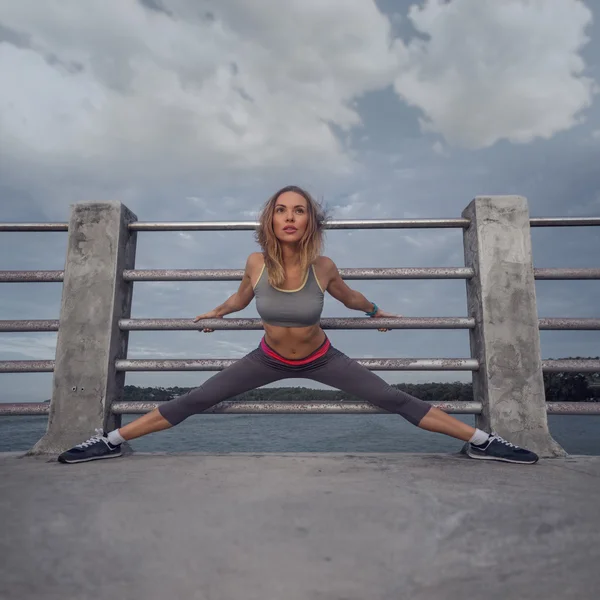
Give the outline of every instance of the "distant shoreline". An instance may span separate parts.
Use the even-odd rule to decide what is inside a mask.
[[[326,390],[303,387],[272,387],[270,388],[259,388],[231,398],[230,400],[241,400],[257,402],[278,401],[326,401],[330,402],[343,401],[362,401],[358,397],[336,390]],[[556,385],[555,377],[545,377],[546,389],[546,398],[553,397],[547,402],[600,402],[600,383],[582,381],[581,374],[566,374],[571,377],[558,378],[558,383],[563,385]],[[426,401],[439,402],[473,401],[472,383],[459,382],[432,382],[413,384],[392,384],[392,386]],[[198,386],[186,387],[146,387],[129,385],[125,387],[123,397],[119,400],[129,402],[168,401],[193,389]],[[579,385],[573,386],[573,379]],[[48,398],[42,402],[51,402]],[[552,373],[551,376],[561,375]]]

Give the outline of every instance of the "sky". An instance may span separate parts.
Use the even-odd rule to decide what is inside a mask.
[[[600,216],[600,29],[596,5],[589,0],[410,0],[287,0],[224,1],[177,0],[0,0],[0,222],[68,222],[71,204],[82,201],[120,200],[143,221],[254,220],[267,197],[288,183],[304,186],[338,219],[417,218],[456,218],[476,195],[525,195],[532,216]],[[461,229],[441,230],[327,231],[325,252],[339,268],[464,266]],[[251,232],[139,232],[135,268],[242,268],[249,253],[258,250]],[[329,331],[332,342],[351,357],[470,357],[467,330],[399,330],[383,333],[372,331]],[[464,280],[349,281],[384,310],[405,316],[467,316]],[[131,332],[129,358],[238,358],[258,346],[259,331],[220,331],[210,334],[187,332]],[[134,284],[133,318],[192,318],[222,303],[237,287],[237,282],[147,282]],[[599,267],[600,232],[599,228],[532,229],[533,257],[535,267]],[[0,233],[0,270],[64,269],[66,233]],[[598,281],[538,281],[536,289],[539,317],[600,317]],[[0,290],[0,319],[57,319],[60,313],[61,284],[3,284]],[[0,360],[54,359],[56,333],[1,333]],[[599,355],[600,332],[541,332],[542,358]],[[51,396],[52,374],[3,374],[0,402],[38,401]],[[198,386],[210,373],[127,373],[127,385]],[[468,381],[471,373],[449,372],[380,372],[389,382]],[[364,316],[327,297],[323,317]],[[236,317],[259,317],[253,303]],[[282,385],[314,385],[304,380],[289,380]]]

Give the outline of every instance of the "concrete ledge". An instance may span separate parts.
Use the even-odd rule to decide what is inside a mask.
[[[573,457],[550,459],[530,467],[475,461],[459,455],[395,454],[138,454],[124,458],[66,466],[41,457],[0,454],[0,512],[3,530],[0,539],[0,597],[7,600],[92,598],[218,600],[421,600],[458,598],[566,600],[573,597],[592,598],[600,587],[600,516],[596,501],[600,492],[600,457]]]

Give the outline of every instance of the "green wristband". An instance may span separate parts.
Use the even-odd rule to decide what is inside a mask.
[[[370,317],[374,317],[378,311],[379,310],[378,306],[374,303],[371,304],[373,304],[373,308],[371,312],[366,312],[365,314]]]

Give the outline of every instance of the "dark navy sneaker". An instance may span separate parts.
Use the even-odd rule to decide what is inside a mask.
[[[513,463],[528,464],[534,464],[540,459],[535,453],[512,444],[496,434],[492,432],[487,442],[481,445],[468,444],[467,453],[471,458],[486,460],[493,460]]]
[[[108,458],[120,457],[122,454],[120,445],[112,445],[104,433],[101,429],[96,429],[96,434],[83,443],[79,444],[64,452],[58,457],[58,461],[64,463],[76,463]]]

